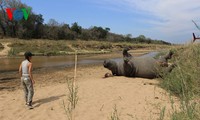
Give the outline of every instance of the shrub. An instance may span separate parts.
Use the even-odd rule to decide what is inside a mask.
[[[200,71],[200,44],[195,44],[197,45],[192,45],[186,46],[180,49],[177,49],[176,55],[177,57],[172,61],[176,62],[177,66],[171,73],[164,76],[163,75],[163,80],[160,85],[171,93],[179,97],[180,99],[180,109],[178,110],[174,110],[171,117],[172,120],[199,120],[200,118],[200,111],[199,102],[194,101],[197,100],[195,99],[199,100],[200,94],[200,77],[199,79]],[[172,105],[173,107],[173,102]]]

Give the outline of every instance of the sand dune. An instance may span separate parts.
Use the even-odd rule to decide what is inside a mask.
[[[123,120],[131,120],[135,119],[142,120],[155,120],[159,118],[161,109],[166,105],[166,118],[168,116],[171,104],[170,105],[169,97],[164,90],[157,86],[158,82],[156,79],[152,80],[140,78],[114,77],[107,78],[103,78],[104,74],[109,71],[101,66],[94,66],[92,67],[84,67],[78,68],[77,74],[78,94],[79,100],[76,108],[75,115],[75,120],[108,120],[113,110],[114,105],[116,105],[120,116],[119,117]],[[68,94],[67,85],[65,82],[67,77],[73,77],[73,69],[68,71],[64,70],[43,74],[35,74],[35,78],[36,82],[35,87],[34,104],[33,102],[34,110],[29,110],[27,109],[23,100],[23,94],[21,88],[13,91],[3,90],[0,91],[0,120],[64,120],[68,120],[64,110],[63,101],[67,104],[67,92]]]

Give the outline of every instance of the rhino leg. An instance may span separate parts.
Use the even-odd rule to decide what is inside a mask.
[[[175,54],[171,51],[169,51],[166,55],[162,56],[160,56],[158,60],[157,60],[161,67],[168,67],[168,60],[172,58],[172,55]]]
[[[167,67],[166,68],[165,72],[168,73],[170,73],[177,65],[174,63],[169,66]]]
[[[125,76],[130,77],[135,77],[135,72],[136,72],[134,64],[130,61],[126,61],[125,63],[124,61],[123,67]]]

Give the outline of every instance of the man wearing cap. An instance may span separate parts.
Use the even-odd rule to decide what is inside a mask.
[[[32,64],[31,60],[33,55],[31,52],[25,52],[24,57],[25,55],[25,60],[22,61],[19,68],[20,78],[21,76],[21,82],[24,92],[25,96],[25,100],[26,104],[27,105],[29,109],[33,109],[32,104],[32,100],[34,93],[33,84],[36,82],[33,80],[32,71]]]

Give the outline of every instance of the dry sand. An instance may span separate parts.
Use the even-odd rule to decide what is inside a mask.
[[[152,80],[140,78],[114,77],[107,78],[103,78],[104,74],[109,71],[101,66],[92,66],[88,67],[78,67],[77,76],[78,94],[79,100],[76,108],[75,115],[75,120],[108,120],[113,110],[114,105],[116,104],[119,114],[120,120],[156,120],[159,118],[161,109],[166,106],[166,115],[165,119],[169,118],[168,117],[171,104],[168,95],[165,90],[161,89],[158,85],[158,81],[155,79]],[[13,86],[16,88],[12,90],[6,89],[0,90],[0,120],[68,120],[64,109],[63,100],[67,106],[67,95],[68,93],[66,81],[67,78],[73,77],[73,69],[69,69],[67,70],[52,71],[50,72],[46,71],[35,73],[34,76],[36,83],[34,86],[35,88],[35,93],[34,97],[33,102],[34,109],[30,110],[27,109],[23,98],[23,91],[19,88],[20,82],[19,78],[15,80],[14,84],[10,81],[2,85]]]

